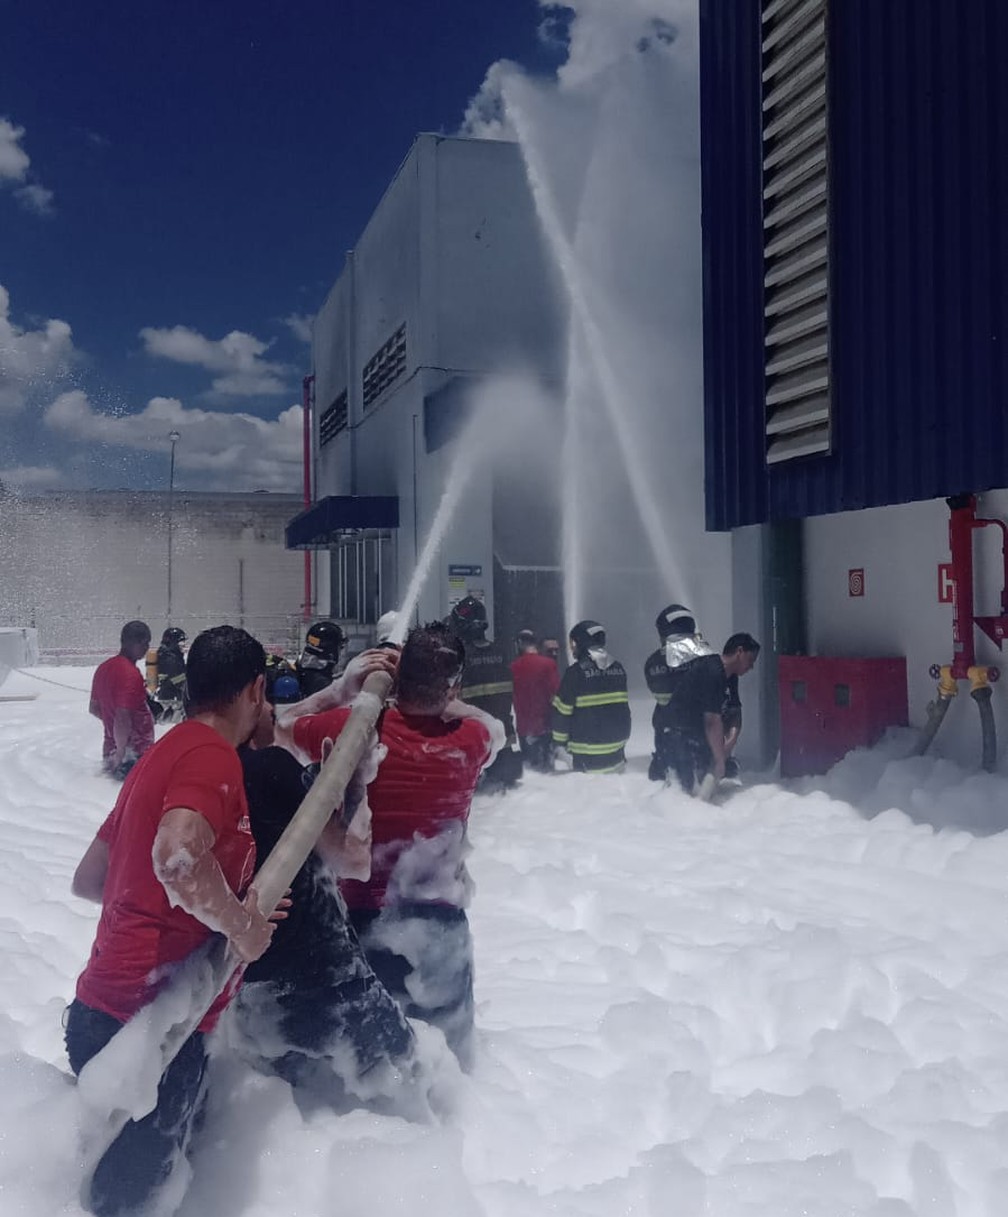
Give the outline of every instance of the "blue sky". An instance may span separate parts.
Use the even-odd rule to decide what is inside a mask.
[[[24,488],[160,484],[168,443],[150,438],[179,425],[178,484],[188,488],[294,484],[261,454],[272,443],[288,457],[296,443],[298,419],[281,413],[297,401],[309,356],[298,321],[314,313],[417,131],[456,129],[492,62],[509,57],[534,72],[551,72],[565,55],[562,45],[541,36],[543,13],[535,0],[243,0],[68,3],[64,0],[0,1],[0,286],[0,445],[0,480]]]

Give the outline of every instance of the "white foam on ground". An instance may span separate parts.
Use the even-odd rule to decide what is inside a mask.
[[[471,825],[479,1044],[475,1072],[460,1084],[444,1124],[418,1125],[364,1111],[301,1113],[287,1085],[225,1057],[215,1062],[213,1101],[197,1150],[184,1217],[271,1217],[280,1214],[593,1215],[634,1214],[919,1217],[1000,1215],[1008,1177],[1008,834],[1008,781],[996,775],[968,775],[942,761],[897,759],[908,741],[897,736],[875,752],[853,754],[824,779],[747,788],[722,807],[704,806],[646,782],[641,748],[622,777],[530,776],[507,798],[476,800]],[[69,895],[71,872],[118,790],[99,770],[101,727],[85,713],[90,670],[45,668],[11,676],[5,692],[38,692],[37,701],[0,704],[0,1178],[4,1212],[36,1217],[78,1213],[74,1089],[66,1076],[59,1018],[91,944],[97,909]]]

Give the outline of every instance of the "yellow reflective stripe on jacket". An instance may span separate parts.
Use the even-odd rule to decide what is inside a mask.
[[[552,704],[553,709],[564,715],[570,716],[573,712],[573,706],[560,700],[558,695],[554,697]]]
[[[660,706],[668,705],[671,699],[671,694],[655,694],[654,696],[656,703]]]
[[[622,740],[612,743],[598,743],[594,744],[572,741],[568,744],[568,751],[573,755],[608,755],[622,750],[626,741]]]
[[[584,708],[607,705],[620,704],[628,704],[628,695],[626,691],[615,691],[615,692],[595,694],[584,694],[576,696],[575,708]]]
[[[556,743],[566,745],[569,738],[569,733],[553,730],[552,735],[552,740]]]
[[[501,694],[512,694],[514,685],[510,682],[497,682],[476,685],[462,686],[461,695],[463,699],[474,697],[484,697]]]
[[[607,774],[621,771],[625,767],[626,761],[622,760],[615,765],[595,768],[585,771],[593,774]]]

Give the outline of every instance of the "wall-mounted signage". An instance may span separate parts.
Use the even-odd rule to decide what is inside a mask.
[[[955,583],[953,573],[953,567],[951,563],[939,563],[938,568],[938,602],[951,604],[954,600],[954,589]]]

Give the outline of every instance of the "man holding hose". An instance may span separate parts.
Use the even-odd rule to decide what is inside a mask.
[[[73,875],[74,894],[103,904],[94,944],[66,1018],[66,1043],[71,1066],[76,1074],[169,982],[177,967],[216,932],[227,937],[233,955],[245,964],[261,957],[272,939],[275,921],[286,917],[286,899],[268,919],[248,889],[256,859],[237,748],[249,741],[260,721],[264,702],[265,654],[260,644],[243,630],[224,625],[199,634],[188,655],[187,718],[154,745],[131,772],[114,807]],[[205,1040],[241,982],[237,972],[160,1078],[155,1109],[138,1121],[129,1121],[98,1163],[91,1179],[87,1203],[99,1217],[121,1217],[144,1208],[166,1185],[185,1154],[195,1114],[201,1106],[207,1058]],[[372,668],[365,662],[341,688],[349,700]]]

